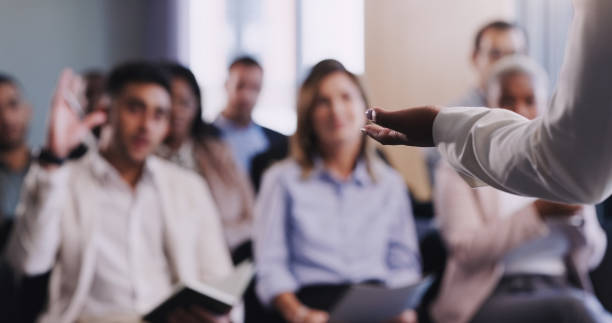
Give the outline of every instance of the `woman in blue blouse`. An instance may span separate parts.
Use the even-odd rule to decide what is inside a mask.
[[[298,127],[291,143],[292,157],[270,169],[265,176],[255,210],[255,252],[257,271],[257,294],[263,304],[275,308],[287,322],[326,322],[329,318],[328,310],[336,303],[341,287],[362,283],[374,283],[389,286],[405,285],[416,282],[420,277],[420,260],[411,207],[402,177],[372,154],[360,129],[365,125],[366,95],[356,76],[346,70],[342,64],[334,60],[325,60],[314,66],[300,89],[298,101]],[[395,319],[402,321],[414,321],[414,313],[409,311]]]

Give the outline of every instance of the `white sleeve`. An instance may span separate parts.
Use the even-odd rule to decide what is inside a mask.
[[[6,253],[9,261],[16,270],[22,274],[34,275],[43,273],[51,269],[55,263],[61,237],[60,221],[68,192],[68,170],[66,166],[60,168],[50,173],[34,163],[26,176],[20,202],[18,207],[16,220]]]
[[[609,40],[612,28],[612,0],[574,0],[575,13],[564,64],[561,73],[557,90],[548,113],[542,118],[529,121],[507,110],[479,108],[448,108],[441,111],[434,121],[433,138],[443,155],[461,174],[475,177],[492,186],[512,193],[532,196],[562,202],[592,204],[602,200],[612,193],[612,134],[612,44]]]

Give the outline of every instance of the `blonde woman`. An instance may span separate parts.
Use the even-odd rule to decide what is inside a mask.
[[[392,286],[413,283],[420,279],[420,260],[411,207],[402,177],[370,153],[364,135],[359,132],[365,123],[366,95],[357,78],[335,60],[325,60],[314,66],[300,89],[298,101],[298,127],[291,143],[292,155],[290,159],[271,168],[265,176],[255,210],[255,255],[257,270],[257,293],[263,304],[272,307],[288,322],[326,322],[329,318],[328,312],[345,289],[352,284],[369,283]],[[408,311],[395,318],[403,323],[416,321],[414,312]]]

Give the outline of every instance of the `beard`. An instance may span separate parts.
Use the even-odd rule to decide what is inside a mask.
[[[25,140],[24,139],[16,140],[12,140],[5,138],[1,140],[0,141],[0,152],[9,152],[21,147],[23,145],[24,145]]]

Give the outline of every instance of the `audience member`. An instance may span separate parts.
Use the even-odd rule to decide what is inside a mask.
[[[0,314],[4,320],[13,321],[17,319],[17,300],[18,294],[16,281],[13,272],[6,262],[3,253],[5,243],[11,231],[19,199],[20,193],[25,176],[30,166],[31,158],[31,152],[27,142],[28,127],[32,114],[32,110],[29,104],[24,99],[21,87],[15,79],[5,74],[0,74]]]
[[[31,152],[27,142],[28,127],[32,114],[31,106],[25,101],[19,84],[12,77],[0,74],[0,225],[3,229],[1,233],[5,233],[4,225],[5,221],[11,220],[16,210],[22,185],[25,175],[28,171],[31,159]],[[0,236],[0,241],[3,241],[6,236]],[[0,242],[0,249],[2,245]]]
[[[255,123],[252,118],[252,114],[261,90],[263,79],[263,68],[255,59],[246,56],[238,58],[232,62],[229,68],[229,75],[225,85],[227,96],[227,104],[214,123],[221,131],[224,139],[229,145],[240,169],[250,175],[254,188],[258,191],[261,175],[273,162],[286,158],[288,147],[287,137],[270,129],[266,128]]]
[[[504,21],[493,21],[480,28],[475,36],[471,59],[472,64],[477,74],[477,85],[467,92],[464,97],[455,103],[454,106],[487,106],[488,102],[485,93],[486,81],[491,68],[496,62],[506,56],[527,53],[527,36],[524,30],[515,24]]]
[[[227,243],[232,251],[233,259],[237,262],[252,257],[251,246],[253,195],[252,188],[247,176],[238,168],[228,147],[220,138],[220,132],[214,125],[206,123],[202,118],[202,98],[200,88],[195,77],[191,71],[185,67],[174,63],[165,64],[166,69],[172,77],[172,106],[170,128],[168,136],[158,151],[159,155],[182,166],[195,171],[202,175],[206,181],[216,202],[223,226]]]
[[[445,162],[439,166],[436,186],[435,205],[441,232],[449,250],[449,257],[438,297],[429,311],[435,322],[609,322],[611,318],[592,294],[588,274],[602,259],[606,246],[606,238],[592,206],[566,205],[512,195],[490,187],[472,188]],[[485,85],[489,106],[511,110],[533,120],[547,103],[547,80],[545,72],[534,62],[523,56],[512,56],[499,61],[493,68]]]
[[[492,65],[505,56],[517,54],[527,54],[528,38],[526,32],[516,24],[499,20],[493,21],[480,28],[477,32],[474,40],[471,58],[471,63],[475,70],[477,75],[477,84],[474,86],[458,100],[450,105],[453,106],[475,106],[482,107],[487,106],[487,100],[485,96],[485,84],[487,76]],[[440,155],[437,149],[429,147],[426,151],[426,160],[431,183],[435,183],[435,170],[440,159]]]
[[[90,129],[104,122],[107,116],[101,111],[91,112],[81,120],[76,112],[80,110],[77,98],[84,85],[69,69],[62,73],[52,103],[46,146],[26,176],[25,187],[15,225],[7,250],[9,259],[16,270],[22,274],[33,275],[52,270],[49,305],[40,321],[53,322],[140,321],[140,316],[170,294],[174,284],[183,281],[217,281],[230,273],[232,268],[214,203],[204,182],[197,176],[151,155],[164,138],[168,130],[171,106],[169,78],[156,66],[148,63],[128,63],[115,68],[110,75],[107,88],[111,99],[108,121],[112,134],[108,148],[90,151],[77,161],[64,162],[70,151],[79,144]],[[176,311],[168,321],[226,321],[228,317],[215,317],[199,307]]]
[[[257,294],[264,305],[275,309],[286,322],[326,322],[329,318],[328,312],[350,285],[367,283],[394,286],[414,283],[420,278],[420,259],[411,208],[402,177],[376,157],[366,144],[366,138],[358,131],[365,123],[366,96],[357,78],[335,60],[324,60],[313,68],[299,91],[297,131],[291,142],[292,155],[290,159],[273,167],[266,173],[255,209],[255,254],[257,270]],[[415,312],[408,311],[400,317],[401,321],[415,321]]]

